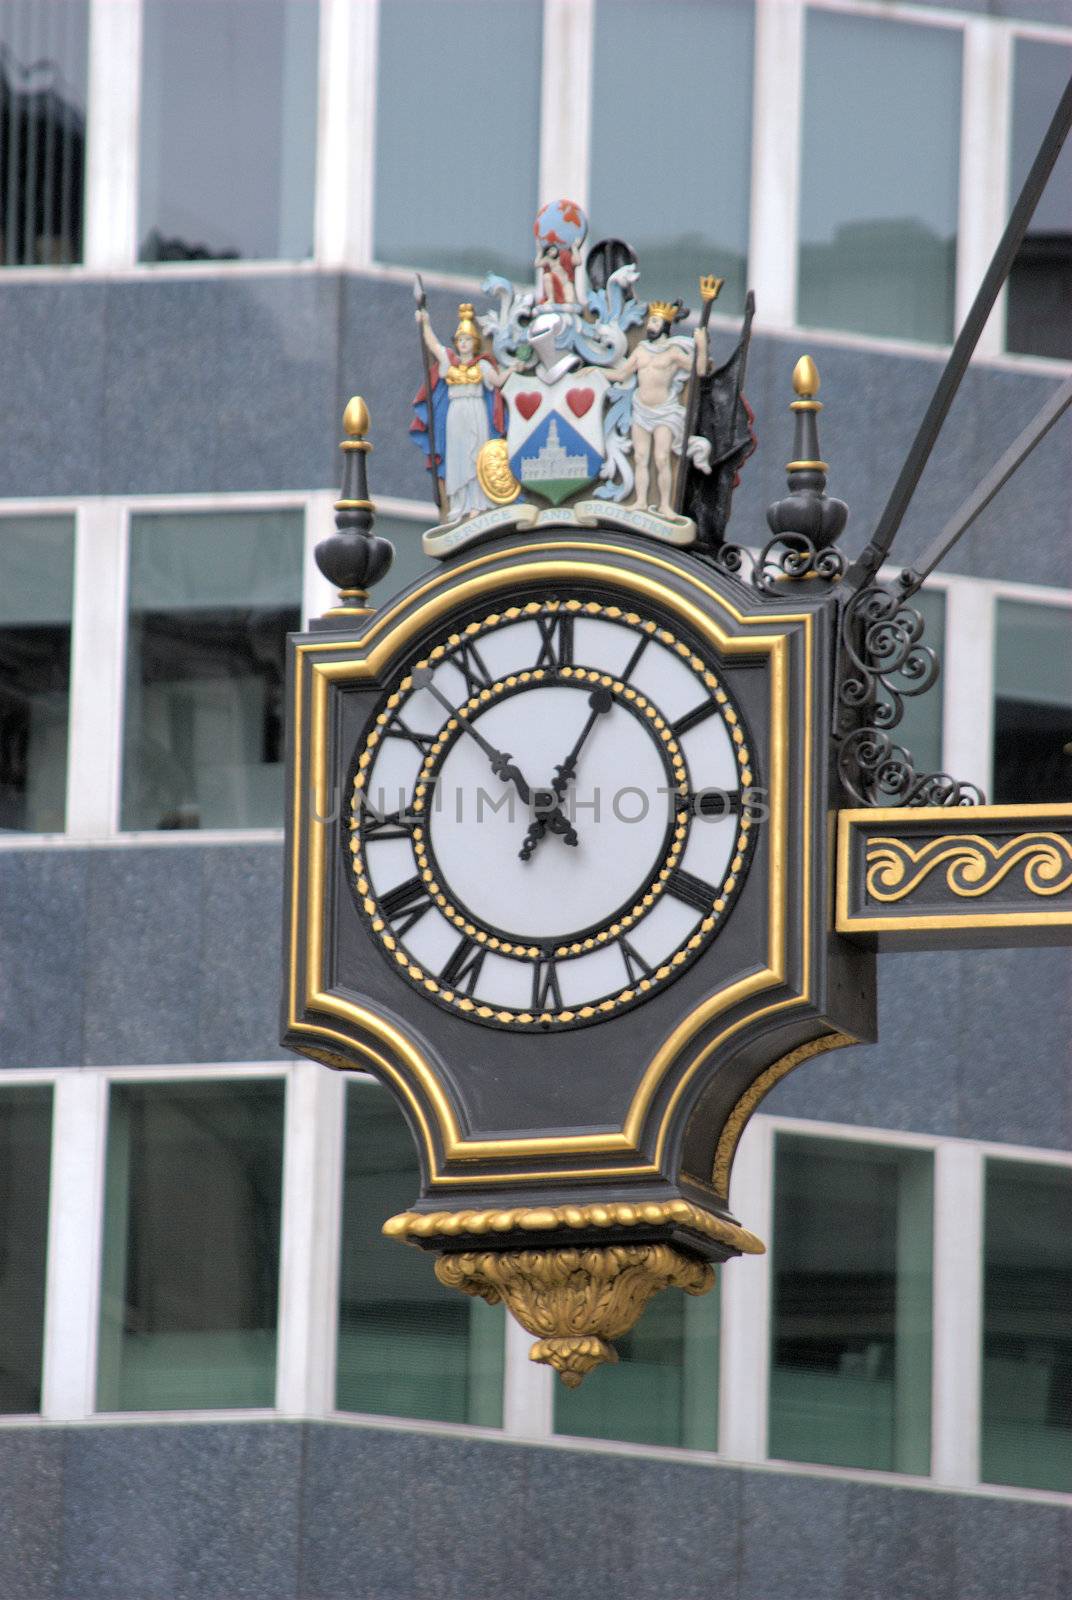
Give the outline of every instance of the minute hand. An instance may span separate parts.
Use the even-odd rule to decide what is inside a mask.
[[[598,717],[611,709],[614,700],[609,690],[600,687],[589,696],[590,714],[571,751],[564,762],[556,767],[551,787],[558,804],[552,813],[539,812],[533,820],[522,847],[521,857],[524,861],[530,859],[549,827],[552,832],[562,832],[556,821],[562,817],[561,806],[570,782],[574,775],[579,755]],[[571,840],[567,834],[566,843],[576,842],[575,837]]]

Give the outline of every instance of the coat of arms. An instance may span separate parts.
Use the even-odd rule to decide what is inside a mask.
[[[687,327],[688,310],[680,300],[640,300],[638,264],[631,248],[618,239],[602,240],[585,252],[588,222],[577,204],[561,199],[543,207],[536,219],[535,287],[521,288],[494,274],[481,285],[494,306],[478,315],[471,303],[462,303],[452,345],[442,345],[431,326],[419,277],[416,294],[426,381],[415,399],[412,434],[426,455],[443,521],[424,537],[427,553],[443,555],[505,527],[569,517],[581,521],[614,513],[621,524],[675,544],[717,545],[722,540],[739,467],[756,446],[742,386],[754,307],[749,293],[740,339],[728,360],[715,370],[709,354],[708,318],[722,281],[713,276],[700,279],[701,310],[695,326]]]

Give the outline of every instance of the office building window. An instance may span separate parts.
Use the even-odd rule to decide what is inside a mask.
[[[281,1080],[114,1085],[110,1096],[97,1406],[102,1410],[171,1410],[273,1406],[274,1396],[283,1146],[284,1085]]]
[[[340,1410],[499,1426],[502,1418],[504,1311],[439,1285],[431,1255],[384,1238],[380,1229],[388,1216],[410,1209],[419,1189],[418,1164],[412,1136],[386,1089],[361,1082],[348,1086],[347,1103],[338,1340],[337,1403]]]
[[[88,0],[0,0],[0,264],[7,266],[66,265],[82,260],[88,20]]]
[[[933,1168],[929,1153],[780,1134],[776,1143],[769,1446],[771,1458],[924,1474],[929,1471]]]
[[[304,259],[312,255],[318,88],[318,7],[314,0],[145,0],[141,129],[139,217],[140,258],[144,261],[249,258]]]
[[[1072,1170],[992,1159],[986,1163],[984,1318],[981,1475],[984,1482],[1072,1492]]]
[[[706,273],[726,279],[716,310],[736,315],[741,311],[745,282],[749,220],[753,54],[753,5],[731,0],[713,6],[706,0],[598,0],[592,94],[590,209],[595,240],[614,234],[635,248],[643,273],[639,291],[646,298],[682,297],[695,311],[699,306],[697,278]]]
[[[920,774],[943,771],[942,750],[943,725],[942,712],[942,677],[930,689],[916,698],[905,697],[903,720],[891,731],[890,738],[911,753],[916,772]],[[924,589],[911,598],[910,605],[923,616],[924,628],[921,643],[936,653],[944,671],[948,670],[945,655],[945,595],[939,590]]]
[[[56,833],[65,827],[65,813],[74,542],[74,520],[69,517],[7,517],[0,519],[0,829]]]
[[[719,1308],[717,1287],[705,1297],[691,1297],[676,1289],[660,1293],[651,1301],[633,1331],[614,1342],[620,1358],[619,1366],[597,1368],[577,1390],[567,1390],[555,1381],[555,1428],[558,1433],[647,1444],[671,1445],[713,1451],[718,1443]]]
[[[285,637],[300,624],[303,521],[301,512],[275,511],[253,513],[136,515],[131,520],[129,612],[122,822],[123,829],[278,827],[282,822]]]
[[[994,748],[993,801],[1011,803],[1072,800],[1072,609],[1000,599],[997,604],[994,674]]]
[[[962,35],[960,31],[812,9],[807,11],[799,259],[798,321],[805,325],[941,343],[952,338],[957,218]]]
[[[50,1161],[52,1090],[48,1087],[5,1088],[0,1095],[0,1414],[31,1414],[40,1410]]]
[[[396,552],[391,568],[374,593],[374,604],[381,605],[420,577],[433,575],[442,563],[424,554],[421,542],[423,532],[440,518],[438,512],[429,504],[427,516],[419,520],[415,520],[381,514],[377,516],[374,531],[390,540]]]
[[[540,203],[537,190],[542,42],[541,0],[390,0],[381,7],[378,82],[400,87],[378,97],[377,120],[374,250],[377,261],[479,276],[494,271],[524,282],[533,278],[533,222]]]
[[[1009,277],[1006,340],[1008,350],[1072,360],[1072,145],[1066,144],[1048,181]],[[1010,205],[1018,193],[1072,71],[1072,47],[1061,47],[1053,42],[1018,38],[1014,47],[1012,135],[1010,158]]]

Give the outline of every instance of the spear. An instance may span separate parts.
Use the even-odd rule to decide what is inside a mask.
[[[685,429],[682,450],[673,500],[674,511],[680,516],[682,510],[688,467],[687,443],[694,429],[699,405],[699,364],[697,351],[694,357],[686,406]],[[711,276],[702,276],[699,281],[702,305],[697,332],[706,331],[714,302],[724,284],[724,279]]]
[[[418,324],[426,395],[428,451],[426,465],[433,482],[433,497],[437,505],[440,516],[446,521],[449,508],[446,499],[443,482],[437,470],[435,444],[435,433],[432,398],[433,391],[430,358],[424,335],[423,325]],[[419,273],[415,275],[414,298],[420,311],[427,311],[427,301],[422,279]]]

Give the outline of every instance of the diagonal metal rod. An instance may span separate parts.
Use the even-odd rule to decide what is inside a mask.
[[[979,485],[957,510],[919,562],[904,570],[899,579],[902,597],[906,599],[918,590],[929,575],[996,496],[1001,489],[1072,404],[1072,377],[1054,393]]]
[[[1072,82],[1070,78],[1022,188],[1004,232],[949,357],[907,457],[869,543],[850,568],[843,582],[848,590],[867,582],[885,559],[900,526],[993,306],[1009,273],[1072,122]]]

